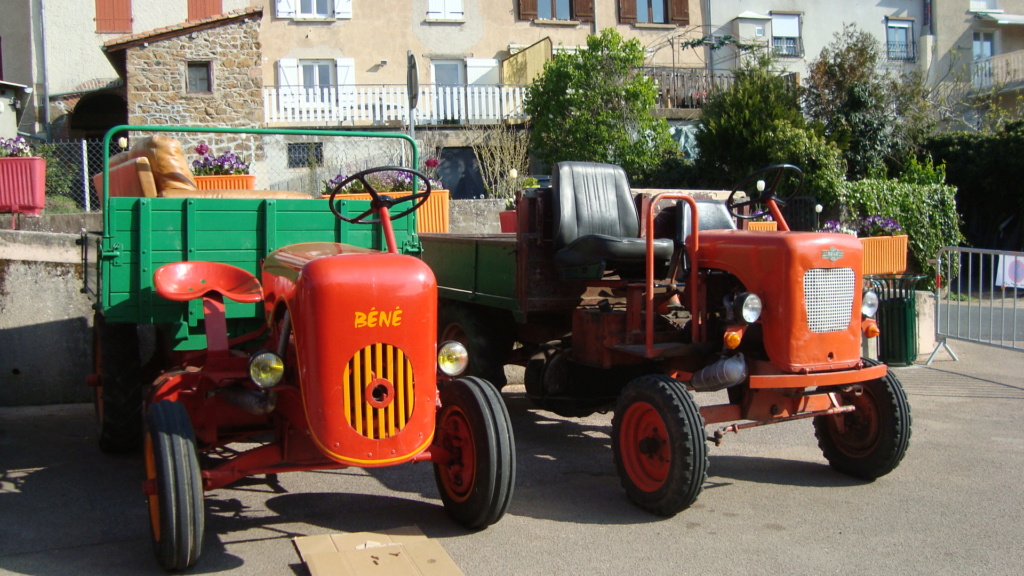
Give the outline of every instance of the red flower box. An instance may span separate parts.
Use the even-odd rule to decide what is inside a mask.
[[[45,206],[45,190],[46,162],[44,158],[38,157],[5,157],[0,159],[0,213],[23,213],[29,216],[38,217]]]

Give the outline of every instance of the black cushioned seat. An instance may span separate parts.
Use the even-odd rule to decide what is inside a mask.
[[[646,240],[639,236],[639,220],[626,174],[622,168],[616,165],[584,162],[563,162],[555,165],[552,178],[555,256],[555,262],[564,267],[600,267],[600,273],[610,270],[616,271],[621,277],[638,278],[644,275]],[[657,274],[664,274],[673,252],[672,239],[655,239],[654,244],[654,256]]]

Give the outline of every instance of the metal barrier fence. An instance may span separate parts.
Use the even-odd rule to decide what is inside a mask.
[[[936,290],[936,334],[937,344],[926,363],[930,365],[940,349],[945,349],[954,359],[959,360],[948,344],[949,339],[968,341],[1014,350],[1024,351],[1024,253],[1018,252],[950,247],[940,249],[937,261],[938,276]]]

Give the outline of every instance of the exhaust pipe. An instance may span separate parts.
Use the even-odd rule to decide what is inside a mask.
[[[747,367],[742,352],[731,357],[720,359],[714,363],[699,370],[692,375],[690,384],[696,391],[717,391],[734,386],[744,381],[748,376]]]

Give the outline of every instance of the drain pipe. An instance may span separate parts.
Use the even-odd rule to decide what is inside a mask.
[[[43,104],[43,108],[44,128],[47,142],[51,141],[51,132],[50,109],[49,99],[50,95],[47,53],[46,49],[45,20],[45,13],[44,0],[38,0],[40,17],[39,22],[41,49],[40,50],[40,57],[42,61],[43,85],[43,92],[42,96]]]

